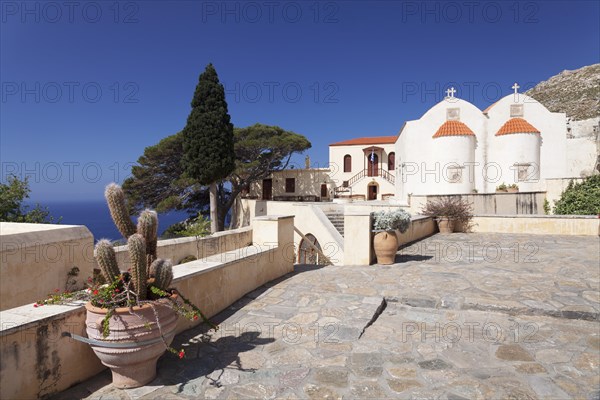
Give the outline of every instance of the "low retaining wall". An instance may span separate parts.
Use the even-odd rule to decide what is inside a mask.
[[[595,236],[600,235],[600,219],[596,216],[561,216],[557,215],[539,216],[500,216],[495,215],[491,216],[474,216],[473,221],[472,232],[507,233],[540,234],[575,235],[590,235]]]
[[[544,215],[543,205],[545,197],[545,192],[528,192],[506,193],[500,193],[468,194],[456,195],[473,205],[473,213],[476,215]],[[430,200],[434,200],[446,196],[434,195],[413,195],[409,197],[409,213],[416,214],[420,213],[424,205]]]
[[[370,212],[366,212],[360,208],[347,207],[344,217],[344,229],[345,233],[344,240],[344,265],[348,266],[359,265],[369,265],[375,262],[375,256],[373,248],[372,217]],[[399,241],[399,246],[416,241],[429,236],[437,232],[437,226],[433,218],[424,216],[416,216],[412,218],[411,223],[407,231],[401,234],[397,230],[397,234]]]
[[[0,311],[37,301],[46,297],[57,289],[62,291],[72,286],[66,282],[68,278],[73,280],[73,287],[82,287],[87,277],[92,276],[94,267],[93,252],[93,234],[84,226],[79,226],[44,224],[14,223],[0,222],[0,229],[0,305]],[[79,271],[77,276],[68,277],[68,274],[75,266]]]
[[[217,232],[209,236],[200,238],[190,237],[163,240],[159,240],[157,244],[157,258],[170,259],[175,265],[188,256],[192,256],[198,259],[203,259],[212,255],[227,252],[250,245],[252,242],[252,229],[250,226],[227,231]],[[120,246],[115,248],[119,265],[127,265],[130,263],[128,251],[126,246]]]
[[[0,355],[1,359],[0,374],[0,399],[35,399],[59,392],[98,373],[104,368],[88,345],[60,335],[63,331],[85,336],[85,310],[82,305],[62,306],[46,306],[34,308],[32,304],[0,312]],[[293,217],[279,216],[257,218],[253,225],[253,245],[180,265],[174,268],[174,286],[204,311],[208,317],[213,316],[252,290],[274,279],[293,271],[293,260],[288,253],[293,247]],[[180,318],[178,333],[197,324]]]

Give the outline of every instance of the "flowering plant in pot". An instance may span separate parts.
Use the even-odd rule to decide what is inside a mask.
[[[511,193],[515,193],[519,191],[519,188],[517,184],[515,183],[516,184],[511,184],[507,186],[507,192]]]
[[[434,217],[437,223],[440,233],[445,234],[451,233],[456,229],[463,231],[467,231],[471,220],[473,216],[472,211],[472,206],[467,200],[463,200],[460,196],[446,196],[432,200],[428,200],[426,204],[422,209],[421,214]]]
[[[130,219],[124,194],[120,186],[112,183],[106,187],[105,195],[112,218],[122,235],[127,238],[127,245],[132,268],[125,272],[119,268],[114,248],[110,241],[104,239],[95,244],[94,255],[102,274],[99,282],[88,279],[89,286],[86,290],[52,295],[47,299],[33,305],[37,307],[46,304],[65,304],[79,300],[86,301],[86,328],[87,338],[69,334],[73,338],[90,344],[102,363],[111,369],[114,386],[121,388],[131,388],[145,385],[156,377],[156,364],[159,357],[167,350],[183,358],[185,352],[171,347],[179,314],[191,320],[201,319],[213,328],[217,329],[196,306],[170,286],[173,278],[173,269],[170,261],[156,258],[158,221],[156,212],[149,210],[142,211],[135,226]]]
[[[396,231],[404,234],[410,225],[411,217],[409,213],[401,209],[389,211],[381,211],[373,213],[374,222],[373,227],[373,231],[375,235],[373,244],[378,264],[388,265],[394,263],[395,257],[398,247],[398,241]]]

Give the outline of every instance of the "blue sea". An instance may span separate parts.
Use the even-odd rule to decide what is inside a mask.
[[[112,240],[116,240],[123,239],[121,235],[115,226],[110,215],[106,201],[83,201],[71,202],[67,201],[43,202],[41,205],[48,208],[52,216],[56,219],[62,216],[61,225],[85,225],[92,232],[95,241],[104,238]],[[166,228],[175,223],[185,220],[188,216],[186,212],[182,211],[171,211],[173,212],[159,214],[159,236],[163,233]]]

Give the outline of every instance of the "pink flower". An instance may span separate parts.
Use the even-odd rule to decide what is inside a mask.
[[[36,303],[34,303],[33,307],[37,308],[39,305]]]

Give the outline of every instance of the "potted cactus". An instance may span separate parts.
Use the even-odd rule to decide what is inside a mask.
[[[183,358],[184,352],[169,347],[173,339],[179,314],[196,321],[200,318],[216,329],[200,310],[170,286],[173,278],[172,262],[157,258],[157,243],[158,221],[156,212],[146,209],[140,214],[136,227],[129,216],[125,197],[121,187],[113,183],[107,186],[105,195],[113,221],[127,242],[131,265],[129,271],[124,271],[118,266],[115,250],[110,241],[104,239],[95,244],[94,255],[105,283],[96,283],[82,292],[56,294],[34,305],[36,307],[46,304],[62,304],[76,300],[86,300],[86,331],[88,338],[69,335],[75,339],[89,343],[103,364],[111,369],[114,386],[121,388],[132,388],[145,385],[156,377],[156,366],[158,358],[167,350]]]
[[[401,209],[390,211],[382,211],[373,213],[374,220],[373,231],[375,234],[373,241],[373,245],[378,264],[386,265],[393,264],[395,260],[395,256],[398,249],[398,241],[396,231],[404,234],[410,225],[411,217],[409,213]]]

